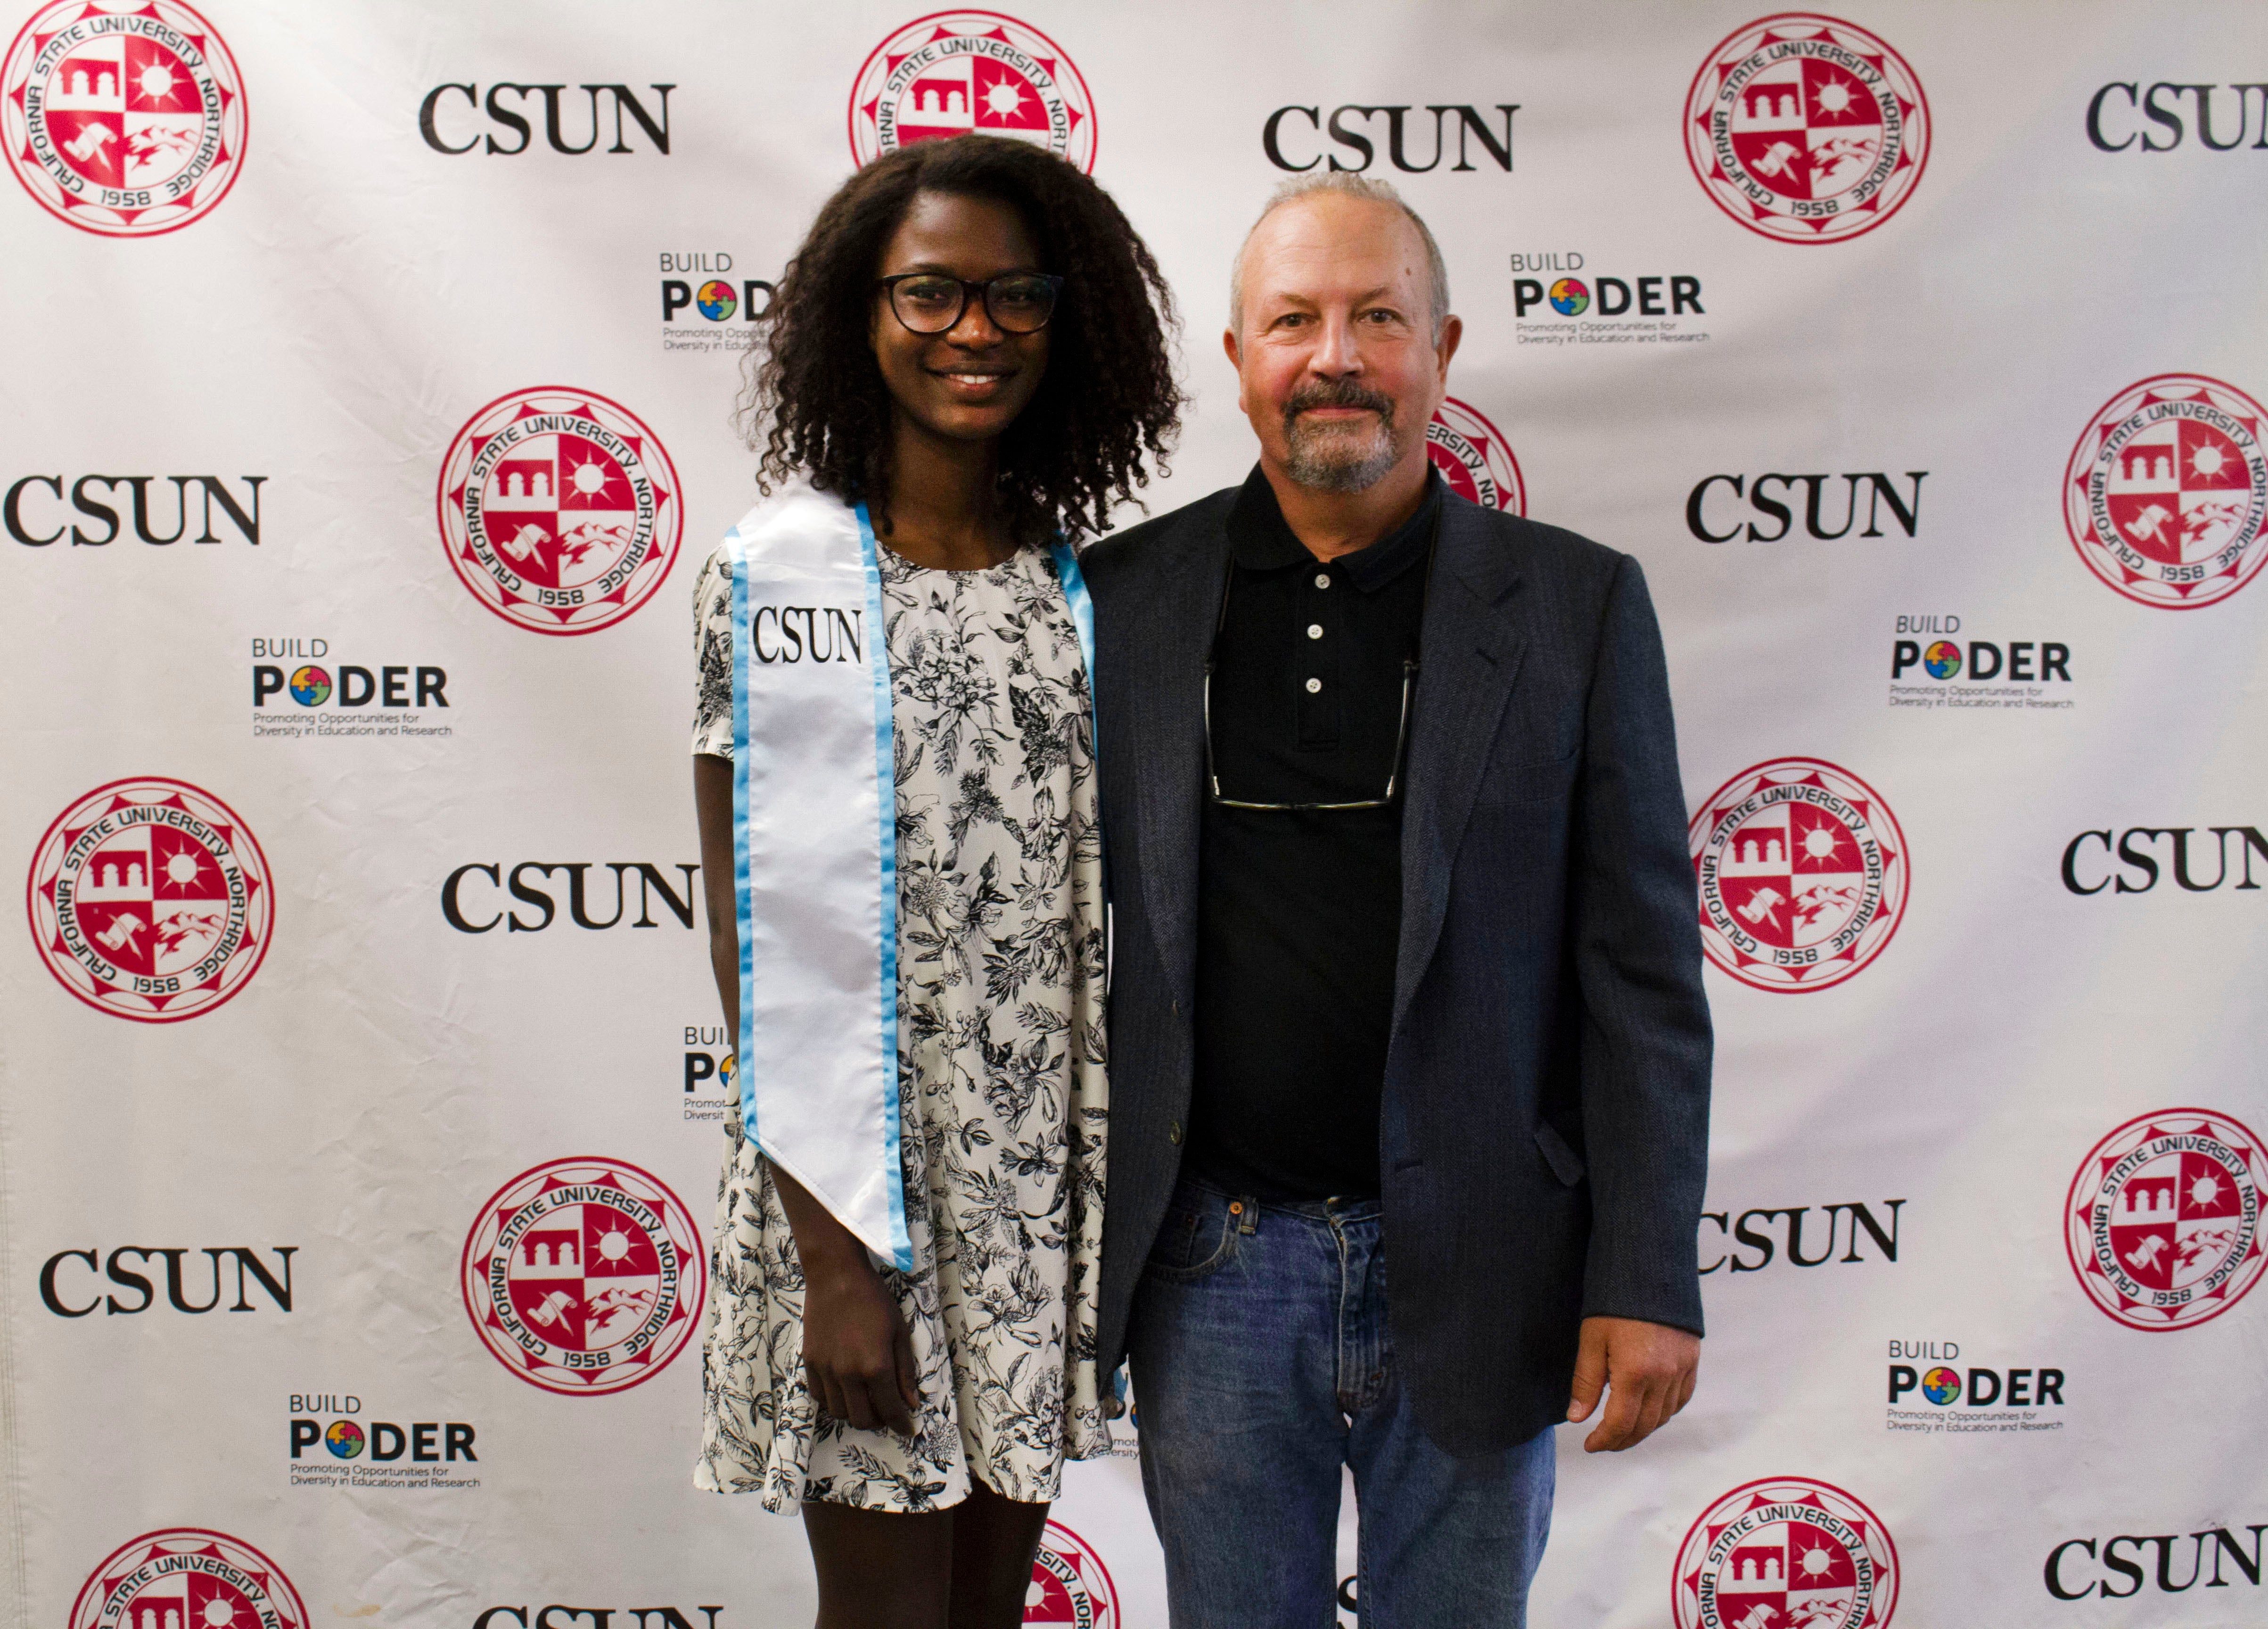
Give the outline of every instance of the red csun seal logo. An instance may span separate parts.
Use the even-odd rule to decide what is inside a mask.
[[[1846,240],[1881,225],[1909,198],[1926,164],[1933,128],[1926,99],[1912,70],[1885,41],[1864,29],[1824,14],[1790,11],[1762,18],[1734,32],[1708,54],[1691,84],[1685,112],[1686,155],[1697,180],[1718,207],[1751,230],[1785,242],[1817,243]]]
[[[2155,1331],[2193,1327],[2225,1312],[2253,1287],[2268,1264],[2259,1238],[2261,1194],[2268,1167],[2260,1139],[2234,1117],[2211,1110],[2173,1108],[2129,1120],[2099,1142],[2082,1162],[2073,1182],[2066,1213],[2066,1249],[2073,1270],[2092,1299],[2109,1316],[2131,1328]]]
[[[2065,517],[2071,539],[2088,566],[2110,586],[2139,603],[2160,608],[2198,608],[2224,601],[2258,574],[2268,559],[2262,532],[2268,519],[2268,457],[2261,440],[2268,410],[2236,387],[2201,374],[2158,375],[2127,387],[2096,412],[2072,453],[2065,483]]]
[[[958,10],[929,14],[899,29],[871,53],[854,80],[848,115],[850,146],[858,165],[912,143],[976,132],[1013,137],[1044,146],[1090,174],[1094,167],[1097,135],[1092,99],[1076,65],[1043,33],[1018,19],[990,11]]]
[[[1063,1523],[1051,1520],[1046,1522],[1035,1559],[1023,1620],[1026,1625],[1059,1626],[1068,1629],[1123,1629],[1117,1597],[1108,1572],[1092,1546]]]
[[[34,942],[52,974],[81,1001],[115,1016],[147,1022],[177,1022],[212,1011],[245,987],[261,965],[269,943],[274,905],[268,866],[254,835],[225,803],[188,783],[162,777],[139,777],[109,783],[85,794],[54,821],[37,846],[27,882],[27,904]]]
[[[1526,498],[1523,478],[1506,439],[1491,422],[1472,406],[1454,397],[1446,397],[1427,426],[1427,455],[1453,491],[1478,505],[1524,516]]]
[[[275,1563],[247,1544],[209,1529],[173,1528],[144,1534],[122,1545],[94,1569],[78,1592],[69,1618],[70,1629],[307,1629],[308,1613],[291,1581]]]
[[[8,162],[25,188],[49,212],[82,230],[109,236],[151,236],[184,227],[215,208],[237,178],[245,146],[247,113],[239,72],[225,44],[202,15],[177,0],[146,0],[137,6],[56,0],[36,10],[17,35],[0,67],[0,133]]]
[[[1693,1523],[1680,1547],[1673,1574],[1673,1615],[1677,1629],[1887,1629],[1898,1596],[1899,1568],[1896,1547],[1881,1522],[1859,1499],[1830,1484],[1801,1477],[1777,1477],[1748,1483],[1721,1497]]]
[[[460,430],[443,462],[438,496],[440,531],[452,564],[468,590],[493,612],[521,627],[555,635],[585,634],[621,623],[647,601],[667,576],[679,546],[682,519],[676,472],[659,438],[628,409],[593,392],[548,386],[510,393],[482,408]]]
[[[1781,992],[1809,991],[1842,983],[1870,963],[1889,942],[1905,908],[1909,869],[1903,835],[1889,807],[1858,778],[1824,760],[1789,756],[1754,766],[1735,776],[1705,800],[1690,826],[1690,846],[1699,885],[1701,925],[1705,953],[1719,969],[1754,988]]]
[[[655,1176],[625,1162],[589,1157],[549,1161],[512,1178],[482,1206],[465,1243],[460,1274],[467,1311],[484,1344],[504,1366],[533,1385],[565,1395],[585,1396],[629,1389],[660,1372],[686,1344],[704,1300],[705,1263],[697,1228],[683,1203]]]

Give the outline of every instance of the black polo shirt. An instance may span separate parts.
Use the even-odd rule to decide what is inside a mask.
[[[1380,1108],[1392,1007],[1401,900],[1401,788],[1386,808],[1303,812],[1234,809],[1211,800],[1209,786],[1202,822],[1194,1093],[1186,1156],[1197,1171],[1233,1191],[1276,1200],[1370,1195],[1379,1191]],[[1394,770],[1407,660],[1417,656],[1430,551],[1442,505],[1440,476],[1430,471],[1423,502],[1408,523],[1370,547],[1325,564],[1310,555],[1287,525],[1264,475],[1256,467],[1226,520],[1233,564],[1210,693],[1213,760],[1222,797],[1248,801],[1307,803],[1379,799]]]

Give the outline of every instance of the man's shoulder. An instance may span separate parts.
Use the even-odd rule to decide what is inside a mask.
[[[1521,565],[1538,568],[1580,581],[1611,579],[1630,556],[1569,529],[1480,505],[1451,492],[1443,500],[1469,523],[1510,549]]]
[[[1241,489],[1232,485],[1170,512],[1116,532],[1089,546],[1080,556],[1081,570],[1092,586],[1107,589],[1113,582],[1161,563],[1191,535],[1220,531]]]

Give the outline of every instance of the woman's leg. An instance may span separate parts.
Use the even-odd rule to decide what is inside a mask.
[[[918,1513],[878,1511],[821,1501],[806,1501],[802,1507],[804,1524],[815,1564],[819,1588],[817,1629],[946,1629],[961,1622],[957,1613],[947,1618],[955,1559],[955,1509]]]
[[[1020,1629],[1049,1505],[1009,1500],[974,1478],[965,1500],[947,1510],[915,1514],[876,1511],[820,1501],[804,1503],[802,1514],[817,1573],[820,1601],[816,1629]]]
[[[969,1496],[951,1510],[951,1609],[948,1629],[1019,1629],[1023,1623],[1035,1558],[1049,1506],[1007,1500],[972,1476]]]

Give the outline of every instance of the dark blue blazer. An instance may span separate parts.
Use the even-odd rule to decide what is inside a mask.
[[[1502,1449],[1565,1418],[1580,1318],[1608,1314],[1702,1330],[1695,1238],[1705,1183],[1712,1033],[1702,984],[1697,900],[1661,642],[1638,562],[1580,537],[1445,495],[1408,750],[1396,990],[1379,1138],[1395,1371],[1431,1439],[1457,1456]],[[1226,565],[1233,488],[1097,543],[1082,558],[1095,610],[1102,813],[1115,925],[1109,1023],[1111,1110],[1098,1342],[1106,1373],[1122,1360],[1137,1283],[1176,1180],[1191,1091],[1202,768],[1201,681]]]

